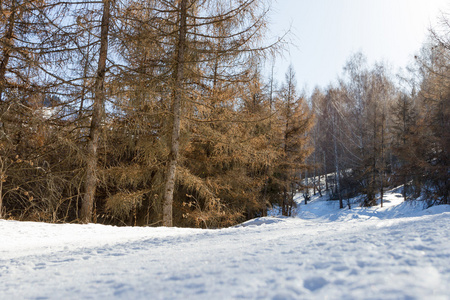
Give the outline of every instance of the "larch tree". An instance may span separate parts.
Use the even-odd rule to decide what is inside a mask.
[[[450,143],[450,117],[449,101],[450,97],[450,81],[448,77],[450,65],[450,38],[449,34],[450,22],[445,16],[441,19],[440,26],[432,30],[430,34],[430,43],[417,58],[421,80],[418,101],[419,111],[413,139],[413,150],[414,156],[410,158],[410,162],[415,162],[420,176],[415,178],[415,184],[418,190],[427,194],[431,205],[435,203],[449,203],[449,196],[450,184],[448,178],[448,173],[450,161],[449,151]]]
[[[98,154],[97,150],[103,121],[104,120],[105,84],[106,65],[108,56],[108,36],[110,28],[111,4],[111,0],[103,0],[102,5],[102,16],[100,26],[100,46],[98,58],[97,70],[95,78],[95,82],[93,92],[94,96],[93,103],[93,108],[87,146],[86,171],[84,189],[84,194],[80,215],[82,222],[89,223],[92,219],[93,208],[95,197],[95,193],[97,186],[97,172]]]
[[[172,128],[169,157],[164,191],[163,206],[163,226],[173,226],[173,197],[175,186],[175,180],[179,154],[181,125],[181,109],[183,93],[183,84],[185,80],[185,66],[186,62],[185,53],[187,49],[187,34],[188,30],[187,26],[188,10],[188,4],[191,5],[188,0],[180,0],[178,8],[179,10],[179,16],[177,21],[178,29],[178,33],[174,58],[174,65],[172,99]]]
[[[213,99],[218,80],[225,82],[236,76],[237,72],[241,71],[243,60],[262,50],[258,43],[265,21],[267,12],[260,0],[234,1],[230,2],[222,1],[192,1],[182,0],[177,3],[176,34],[174,38],[174,62],[172,88],[172,102],[171,106],[172,118],[172,131],[170,141],[170,152],[167,167],[163,203],[163,225],[172,226],[173,214],[172,210],[177,166],[179,162],[180,147],[179,143],[180,135],[180,123],[185,116],[182,116],[182,103],[190,98],[195,97],[193,92],[199,88],[198,83],[205,85],[212,84]],[[210,61],[222,61],[233,56],[235,60],[229,60],[228,70],[229,74],[223,75],[218,73],[217,69],[213,69],[212,77],[202,75],[196,67]],[[186,91],[187,86],[191,86],[188,94]],[[194,90],[193,83],[197,86]]]
[[[46,81],[40,71],[41,65],[45,63],[41,58],[41,54],[44,50],[41,45],[44,32],[48,30],[48,23],[52,21],[47,13],[52,4],[44,1],[28,1],[13,0],[0,2],[0,133],[0,160],[1,168],[0,217],[4,217],[5,211],[3,206],[6,193],[8,195],[9,203],[12,208],[21,209],[28,209],[34,204],[26,201],[32,197],[31,187],[42,178],[31,180],[29,176],[37,176],[33,160],[40,155],[38,151],[41,143],[38,126],[41,119],[41,113],[37,110],[44,102],[46,87]]]
[[[120,87],[116,89],[119,101],[115,103],[119,112],[117,120],[129,122],[125,128],[130,133],[127,138],[130,142],[126,148],[131,150],[123,157],[129,157],[136,163],[126,166],[116,162],[106,172],[112,175],[119,172],[136,174],[134,182],[123,181],[120,186],[108,189],[112,200],[125,193],[129,196],[135,194],[146,201],[153,224],[174,225],[174,216],[184,224],[199,212],[189,211],[197,209],[202,212],[202,218],[206,220],[206,211],[212,216],[215,209],[219,212],[225,204],[219,204],[219,199],[225,203],[231,197],[225,193],[228,184],[221,184],[218,172],[208,173],[209,167],[203,167],[190,156],[194,150],[206,154],[205,160],[210,160],[211,164],[227,164],[227,171],[244,166],[244,159],[255,160],[251,155],[243,156],[241,161],[228,164],[232,155],[237,155],[245,148],[237,142],[244,140],[241,121],[242,104],[247,96],[245,89],[254,79],[256,73],[254,68],[262,58],[266,49],[273,49],[274,45],[260,46],[266,22],[267,8],[261,0],[235,1],[190,1],[156,1],[130,2],[119,20],[122,27],[119,34],[120,55],[125,62],[124,73],[116,77],[114,85]],[[230,204],[230,215],[242,215],[237,203]],[[248,123],[249,127],[256,126],[258,118],[268,120],[268,116],[261,116]],[[225,151],[221,147],[228,142],[229,150]],[[120,201],[106,201],[112,204]],[[243,186],[235,189],[248,189]],[[183,203],[192,203],[189,207]]]
[[[316,87],[313,92],[310,98],[312,110],[315,116],[315,120],[314,125],[312,129],[312,141],[314,150],[313,151],[313,164],[314,172],[313,177],[314,183],[314,188],[322,197],[322,187],[321,180],[322,174],[326,176],[324,160],[324,150],[320,142],[322,136],[325,131],[323,126],[324,122],[322,119],[321,110],[320,108],[323,101],[324,96],[321,90]],[[322,168],[319,167],[322,166]]]
[[[278,114],[277,127],[277,134],[280,138],[277,141],[279,147],[280,155],[274,175],[274,181],[279,186],[280,192],[280,204],[283,215],[291,215],[294,204],[294,196],[297,191],[304,188],[300,179],[300,175],[307,168],[306,163],[306,159],[312,151],[308,142],[309,138],[307,134],[313,123],[313,117],[306,103],[305,97],[299,95],[296,89],[296,84],[295,73],[291,65],[286,73],[285,80],[279,92],[276,105]]]
[[[391,104],[391,113],[392,127],[391,129],[393,137],[392,150],[395,156],[398,158],[399,162],[392,166],[396,176],[401,178],[400,182],[403,184],[402,194],[405,202],[407,199],[408,190],[407,192],[408,183],[414,170],[413,165],[410,161],[412,145],[411,142],[413,138],[413,132],[417,116],[416,109],[412,98],[405,94],[400,94],[396,101]]]

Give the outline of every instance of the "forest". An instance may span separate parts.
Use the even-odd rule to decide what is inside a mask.
[[[337,84],[315,89],[310,95],[298,90],[294,68],[287,69],[284,81],[278,83],[273,75],[274,58],[283,51],[284,38],[268,39],[270,3],[263,0],[120,0],[110,1],[5,0],[0,5],[0,218],[61,223],[71,222],[139,226],[166,226],[216,228],[231,226],[249,219],[266,215],[269,208],[278,207],[283,215],[290,216],[295,207],[294,196],[302,192],[306,202],[312,193],[328,193],[343,208],[351,204],[348,199],[361,194],[363,206],[374,206],[387,188],[403,185],[403,200],[422,199],[428,205],[449,204],[450,96],[450,19],[443,14],[439,26],[430,30],[428,39],[405,74],[393,76],[385,64],[368,65],[362,53],[351,55]]]

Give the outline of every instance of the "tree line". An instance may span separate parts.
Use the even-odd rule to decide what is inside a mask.
[[[341,208],[351,205],[349,199],[361,195],[361,202],[363,206],[383,205],[383,193],[386,189],[401,186],[404,199],[423,199],[429,205],[449,203],[450,177],[449,157],[450,143],[450,83],[449,78],[450,56],[450,26],[444,14],[439,28],[430,30],[430,34],[420,53],[415,56],[415,61],[404,75],[395,77],[390,74],[386,65],[379,63],[369,67],[363,54],[359,53],[351,56],[344,68],[343,76],[339,80],[338,84],[322,90],[315,89],[311,97],[311,104],[317,120],[310,134],[315,149],[308,161],[313,165],[313,174],[310,186],[314,193],[329,189],[332,199],[339,200]],[[320,174],[333,174],[326,178],[325,186],[320,185]]]
[[[277,84],[273,75],[265,76],[267,67],[282,45],[282,39],[267,44],[269,3],[263,0],[218,1],[214,0],[104,0],[100,1],[8,0],[0,3],[0,218],[54,222],[94,222],[119,225],[184,226],[211,228],[229,226],[267,213],[268,208],[277,206],[283,215],[291,215],[295,206],[294,195],[311,185],[316,193],[324,190],[316,179],[332,172],[334,179],[326,177],[333,196],[344,206],[345,199],[357,193],[364,193],[366,205],[374,205],[378,192],[396,184],[405,184],[404,197],[426,191],[428,199],[448,204],[448,63],[449,45],[448,26],[441,32],[431,32],[430,43],[417,58],[417,68],[410,73],[416,77],[408,80],[416,89],[403,89],[393,81],[382,64],[368,69],[361,54],[353,56],[345,68],[346,77],[336,86],[314,91],[310,97],[297,89],[294,69],[290,66],[282,84]]]
[[[304,99],[295,90],[292,70],[282,91],[275,91],[273,81],[263,79],[262,71],[265,60],[278,51],[281,41],[265,42],[269,4],[261,0],[215,1],[210,0],[78,1],[10,0],[1,2],[0,31],[1,40],[0,85],[0,217],[55,222],[94,222],[123,225],[222,227],[266,214],[267,208],[277,202],[286,214],[292,213],[293,197],[300,184],[298,174],[309,151],[306,133],[312,124],[312,114]]]

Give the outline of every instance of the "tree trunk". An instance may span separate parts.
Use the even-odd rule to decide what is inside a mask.
[[[4,216],[3,215],[3,183],[6,178],[5,177],[6,175],[5,164],[4,160],[0,157],[0,218],[1,220]]]
[[[324,196],[322,195],[321,184],[321,179],[322,177],[320,173],[319,172],[318,179],[318,190],[320,197]]]
[[[376,178],[377,158],[377,149],[376,145],[377,135],[376,121],[377,117],[376,112],[376,106],[374,110],[373,129],[373,151],[372,171],[371,175],[372,175],[370,191],[371,195],[370,196],[370,203],[367,205],[372,206],[377,205],[376,194]]]
[[[313,173],[313,195],[316,195],[316,152],[315,150],[316,146],[315,139],[315,135],[314,137],[314,146],[313,163],[314,168]]]
[[[100,50],[99,55],[98,66],[94,89],[94,100],[92,117],[91,122],[89,138],[87,146],[87,166],[85,184],[85,194],[82,201],[81,214],[81,221],[85,223],[91,222],[92,216],[95,193],[97,185],[97,175],[96,173],[98,158],[97,150],[102,121],[104,116],[104,85],[106,69],[106,65],[108,46],[108,33],[110,25],[110,0],[103,0],[103,13],[101,23]]]
[[[294,198],[296,189],[293,183],[291,185],[291,191],[289,195],[289,207],[288,216],[292,216],[292,211],[294,204]]]
[[[323,151],[323,155],[324,159],[323,160],[324,162],[323,166],[324,166],[325,182],[325,191],[328,191],[329,188],[328,183],[327,169],[326,166],[326,156],[325,151]]]
[[[309,187],[308,176],[308,172],[309,171],[305,170],[305,180],[306,190],[304,194],[304,201],[305,205],[307,205],[309,196]]]
[[[382,114],[381,133],[381,149],[380,158],[381,162],[380,175],[380,201],[381,207],[383,207],[384,187],[384,118],[385,120],[384,110]]]
[[[175,185],[176,171],[178,162],[181,113],[182,88],[184,79],[185,55],[187,28],[187,0],[180,0],[180,10],[179,8],[180,17],[179,21],[180,27],[179,32],[177,49],[175,61],[176,65],[174,76],[173,103],[172,107],[173,119],[171,143],[167,173],[164,192],[163,207],[163,226],[169,227],[173,226],[173,197]]]
[[[3,175],[0,181],[0,219],[3,219],[3,203],[2,205],[3,199],[3,192],[2,194],[3,188]]]
[[[340,209],[343,209],[344,208],[343,203],[342,197],[341,197],[340,178],[339,164],[337,147],[337,143],[336,138],[337,140],[336,134],[334,131],[333,138],[334,147],[335,161],[335,176],[337,188],[337,191],[339,199],[339,203]],[[338,126],[336,125],[335,125],[334,128]]]
[[[3,58],[0,64],[0,101],[2,101],[4,88],[6,85],[6,71],[9,60],[11,56],[11,50],[13,46],[13,39],[14,27],[16,15],[16,1],[13,1],[12,6],[12,10],[8,18],[8,26],[4,37],[5,41],[3,47]]]
[[[406,132],[407,128],[406,119],[406,103],[404,102],[402,113],[403,115],[403,128],[402,139],[403,149],[405,149],[406,145]],[[403,180],[404,185],[403,188],[403,196],[405,202],[407,199],[406,189],[407,185],[407,174],[405,168],[405,163],[403,160],[402,164]]]

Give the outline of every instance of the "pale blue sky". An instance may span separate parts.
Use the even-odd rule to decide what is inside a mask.
[[[336,79],[341,74],[343,66],[351,54],[360,51],[364,52],[370,64],[376,61],[385,61],[391,65],[393,73],[397,72],[398,68],[404,68],[418,51],[425,40],[430,24],[435,24],[441,11],[450,13],[450,0],[273,0],[272,6],[273,10],[271,17],[271,30],[274,35],[280,34],[291,25],[292,35],[291,39],[297,46],[290,46],[290,52],[286,53],[284,58],[278,58],[276,65],[276,78],[281,81],[290,62],[292,63],[297,75],[298,86],[302,88],[306,85],[310,91],[317,85],[324,87]]]

